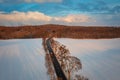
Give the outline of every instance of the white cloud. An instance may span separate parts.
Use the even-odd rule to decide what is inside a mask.
[[[80,14],[78,15],[69,15],[62,17],[54,17],[48,16],[42,13],[38,12],[28,12],[24,13],[26,12],[21,12],[13,11],[12,13],[8,14],[0,13],[0,25],[11,26],[27,25],[39,25],[48,23],[49,24],[56,23],[57,21],[58,25],[60,22],[60,24],[64,22],[64,24],[68,23],[69,24],[73,23],[71,24],[78,23],[83,23],[93,21],[89,16]]]
[[[43,23],[48,22],[51,20],[51,17],[48,16],[43,14],[44,13],[34,12],[26,12],[28,13],[21,12],[17,12],[15,11],[9,14],[0,14],[0,24],[3,25],[13,26],[24,25],[36,25],[43,22]]]
[[[55,18],[55,20],[59,21],[70,22],[68,23],[75,22],[75,23],[82,22],[88,22],[90,19],[90,17],[86,15],[80,14],[75,15],[71,14],[73,15],[69,15],[65,17],[59,17]]]

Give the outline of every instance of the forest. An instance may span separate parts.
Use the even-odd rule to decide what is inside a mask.
[[[120,27],[115,27],[99,26],[68,26],[62,25],[46,24],[48,25],[44,25],[30,26],[15,26],[17,27],[13,26],[15,27],[0,26],[0,39],[20,39],[35,38],[40,38],[53,36],[59,38],[68,38],[83,39],[92,39],[107,38],[120,38]]]

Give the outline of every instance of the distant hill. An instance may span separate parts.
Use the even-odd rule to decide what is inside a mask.
[[[0,26],[0,39],[18,39],[33,38],[39,38],[48,37],[52,36],[60,38],[69,38],[84,39],[92,39],[107,38],[120,38],[120,27],[109,27],[91,26],[87,27],[81,26],[72,26],[58,25],[48,24],[48,25],[32,26],[24,26],[14,27],[10,27]]]

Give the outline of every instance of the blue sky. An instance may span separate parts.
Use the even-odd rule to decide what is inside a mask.
[[[47,24],[51,24],[55,23],[57,24],[74,25],[85,25],[87,26],[92,25],[115,26],[119,26],[120,24],[120,0],[14,0],[16,1],[10,0],[0,0],[0,25],[34,25]],[[15,19],[17,20],[14,20]]]

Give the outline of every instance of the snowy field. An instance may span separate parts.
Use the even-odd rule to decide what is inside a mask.
[[[20,39],[16,40],[16,39],[14,40],[0,40],[0,80],[49,80],[49,77],[46,72],[47,72],[45,65],[45,54],[42,45],[42,39]],[[81,71],[81,75],[82,74],[91,80],[120,80],[120,38],[116,39],[100,39],[96,40],[92,39],[55,39],[68,47],[72,55],[76,56],[77,57],[81,60],[83,67]]]
[[[45,65],[45,57],[44,53],[45,55],[43,48],[41,44],[42,44],[42,39],[27,39],[23,40],[4,40],[6,41],[2,40],[0,42],[0,80],[49,80],[49,77],[46,72],[47,71]]]
[[[88,80],[120,80],[120,38],[118,39],[100,39],[96,40],[92,39],[80,39],[82,40],[74,39],[55,39],[68,47],[72,55],[76,56],[77,57],[81,60],[82,64],[82,68],[81,72],[83,76],[84,75],[90,79]]]

